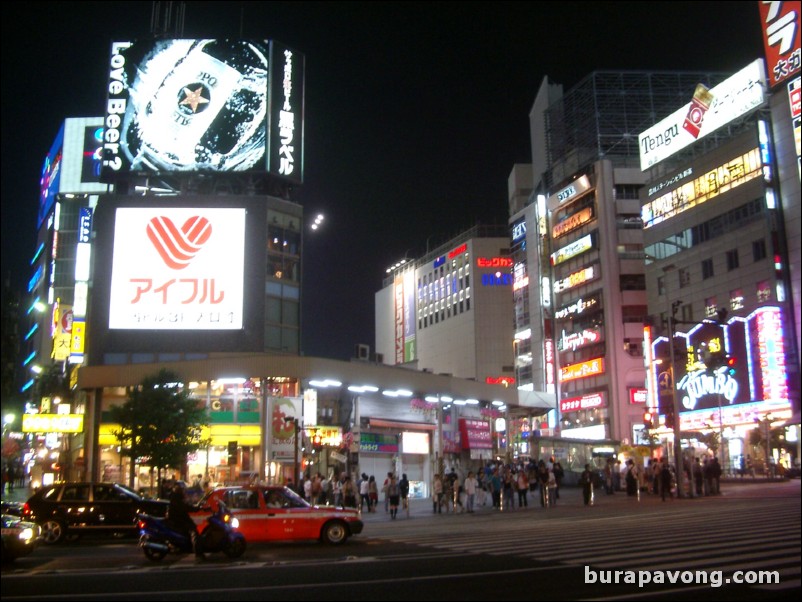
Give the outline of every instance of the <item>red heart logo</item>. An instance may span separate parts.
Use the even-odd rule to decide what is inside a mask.
[[[151,218],[147,228],[147,234],[157,251],[168,267],[178,270],[187,267],[191,261],[210,237],[212,232],[212,226],[205,217],[195,216],[188,218],[179,230],[170,218],[163,216]]]

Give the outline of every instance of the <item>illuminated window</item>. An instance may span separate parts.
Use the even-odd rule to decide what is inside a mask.
[[[716,297],[709,297],[705,299],[705,316],[709,318],[717,318],[717,301]]]
[[[764,280],[757,283],[756,291],[757,295],[757,299],[759,303],[763,302],[770,301],[772,296],[771,291],[771,286],[769,280]]]
[[[743,293],[742,289],[735,289],[730,291],[730,306],[731,310],[735,311],[744,308],[744,300]]]

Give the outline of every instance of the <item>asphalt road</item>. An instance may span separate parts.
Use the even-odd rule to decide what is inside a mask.
[[[801,505],[799,480],[785,482],[726,483],[721,496],[664,502],[650,495],[637,500],[618,493],[612,496],[597,495],[593,507],[583,506],[578,489],[566,489],[556,507],[544,508],[531,504],[526,508],[500,512],[484,506],[475,514],[433,514],[429,500],[414,500],[410,514],[392,522],[381,505],[377,513],[364,513],[365,531],[337,548],[314,542],[252,545],[238,562],[214,555],[200,565],[190,556],[171,556],[155,566],[145,559],[134,540],[83,539],[66,545],[42,547],[1,570],[3,600],[488,600],[494,599],[527,600],[660,600],[681,598],[715,600],[799,600],[800,590]],[[751,579],[775,579],[780,583],[737,584],[731,581],[742,576]],[[662,578],[666,583],[638,586],[647,577],[652,581]]]

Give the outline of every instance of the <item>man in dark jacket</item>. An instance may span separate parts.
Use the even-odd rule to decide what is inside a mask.
[[[204,558],[202,546],[202,540],[198,533],[197,527],[189,513],[197,508],[187,503],[184,488],[179,484],[175,484],[169,496],[168,519],[175,528],[191,538],[196,558],[200,560]]]

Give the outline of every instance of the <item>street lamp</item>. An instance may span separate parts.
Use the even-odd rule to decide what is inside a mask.
[[[673,424],[675,463],[677,486],[677,494],[678,498],[684,497],[684,465],[681,444],[681,428],[679,410],[679,401],[676,388],[676,375],[674,341],[675,314],[683,301],[677,300],[669,302],[668,287],[666,286],[665,292],[668,311],[667,318],[671,375]],[[675,266],[671,264],[663,267],[664,274],[675,270]]]
[[[298,419],[294,417],[285,417],[284,419],[287,424],[292,423],[294,426],[294,472],[293,483],[297,491],[302,491],[299,487],[298,453],[300,425]]]

